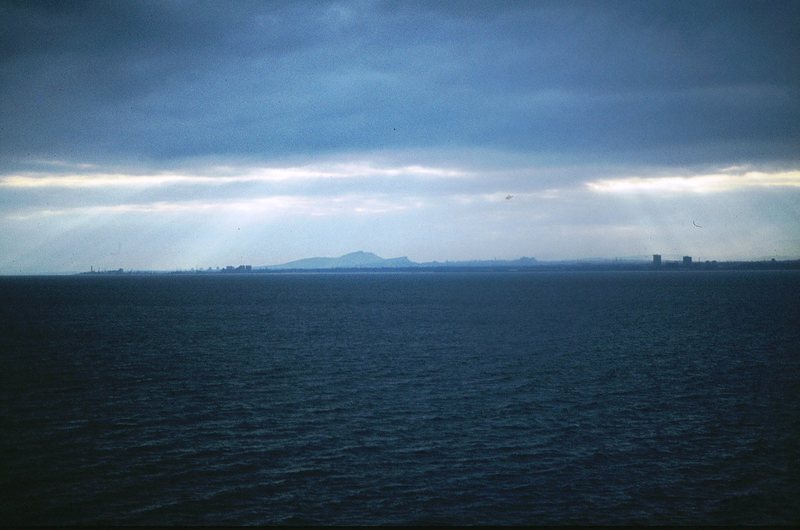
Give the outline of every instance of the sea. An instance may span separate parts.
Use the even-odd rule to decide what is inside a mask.
[[[74,525],[509,524],[800,524],[800,271],[684,271],[448,272],[0,277],[0,525]]]

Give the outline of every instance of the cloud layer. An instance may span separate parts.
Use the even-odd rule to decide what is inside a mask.
[[[451,6],[376,2],[157,2],[6,3],[2,6],[0,101],[2,163],[7,166],[35,158],[105,162],[162,162],[205,156],[269,158],[335,152],[407,148],[490,148],[559,158],[654,163],[730,163],[759,160],[796,160],[800,137],[800,71],[795,50],[800,49],[799,10],[797,2],[755,5],[751,2],[630,2],[458,3]]]

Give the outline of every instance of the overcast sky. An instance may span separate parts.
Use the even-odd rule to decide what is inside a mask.
[[[152,2],[0,2],[0,274],[83,271],[91,268],[174,269],[245,264],[268,265],[311,256],[335,256],[359,249],[418,261],[534,257],[540,260],[687,254],[699,259],[800,258],[800,2],[600,2],[319,2],[158,1]]]

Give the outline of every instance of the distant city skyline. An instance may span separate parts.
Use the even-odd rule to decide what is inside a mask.
[[[0,5],[0,274],[67,273],[96,269],[171,270],[242,264],[273,265],[314,256],[338,256],[360,249],[417,262],[506,259],[530,256],[542,261],[662,255],[664,260],[747,260],[800,258],[800,32],[800,2],[522,2],[393,3],[374,1],[255,3],[83,2],[64,5],[33,1]]]

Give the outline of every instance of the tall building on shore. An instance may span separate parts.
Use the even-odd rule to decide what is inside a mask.
[[[660,267],[661,265],[661,255],[659,254],[654,254],[653,257],[652,261],[652,265],[655,267]]]
[[[684,256],[682,262],[684,267],[685,266],[691,266],[692,264],[692,257],[690,256]]]

